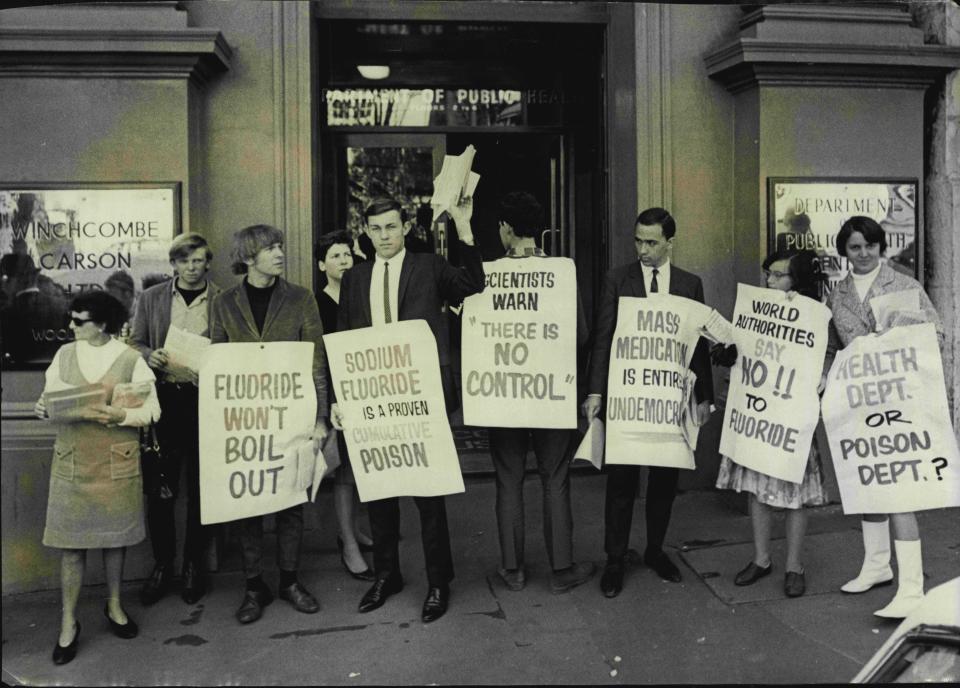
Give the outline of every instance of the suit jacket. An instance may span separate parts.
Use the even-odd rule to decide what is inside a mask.
[[[589,376],[588,393],[606,395],[610,349],[616,324],[619,297],[647,297],[639,259],[629,264],[611,269],[605,277],[596,319],[595,337]],[[714,398],[712,373],[707,342],[701,336],[691,359],[690,367],[698,377],[693,391],[698,402],[712,402]],[[671,263],[668,293],[705,303],[702,283],[699,277],[681,269]]]
[[[133,345],[146,360],[154,349],[162,348],[170,326],[172,302],[174,295],[176,276],[173,279],[153,286],[142,292],[137,302],[131,337]],[[212,322],[213,301],[221,292],[220,288],[208,279],[207,308],[208,324]]]
[[[317,421],[328,416],[328,408],[325,348],[322,341],[323,329],[316,300],[309,290],[292,284],[281,278],[277,278],[277,284],[270,298],[262,334],[257,329],[243,281],[221,293],[213,303],[213,315],[210,322],[210,338],[213,343],[304,341],[314,343],[314,350],[312,370],[317,397]]]
[[[484,286],[484,274],[481,256],[477,248],[461,244],[460,250],[464,263],[463,267],[455,268],[447,260],[436,254],[406,252],[400,273],[397,320],[423,319],[428,323],[437,341],[440,367],[450,365],[449,340],[446,321],[441,310],[443,303],[457,304],[470,295],[481,292]],[[338,331],[371,327],[370,290],[374,259],[359,264],[344,273],[341,285],[338,319]]]
[[[919,291],[920,306],[930,322],[935,324],[941,349],[944,336],[940,318],[932,303],[920,284],[914,279],[895,270],[886,264],[882,264],[878,274],[862,302],[854,284],[852,274],[848,274],[827,297],[827,305],[831,309],[832,315],[829,332],[825,370],[829,370],[837,351],[847,346],[854,338],[874,332],[876,328],[876,323],[870,303],[872,298],[889,293],[915,289]]]

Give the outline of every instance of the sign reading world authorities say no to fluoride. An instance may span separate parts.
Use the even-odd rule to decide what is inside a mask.
[[[830,312],[828,308],[812,299],[798,296],[789,301],[785,292],[739,284],[733,319],[732,337],[738,349],[738,359],[732,371],[719,451],[744,467],[790,482],[800,483],[806,467],[813,434],[819,418],[817,386],[820,379],[825,352]]]
[[[273,342],[269,343],[221,343],[207,347],[199,373],[201,523],[210,524],[273,513],[307,501],[306,484],[302,486],[297,476],[313,472],[312,437],[316,419],[316,391],[312,374],[313,342]]]
[[[892,328],[883,334],[858,337],[837,354],[830,371],[822,405],[823,416],[845,513],[902,513],[920,510],[960,506],[960,453],[948,413],[942,364],[934,324],[926,323]]]
[[[339,406],[343,415],[344,434],[360,497],[363,502],[397,496],[439,496],[463,492],[465,488],[444,402],[436,343],[430,327],[422,320],[410,320],[375,328],[366,328],[324,335],[324,341]]]
[[[468,425],[499,427],[575,428],[577,424],[576,375],[576,272],[574,262],[567,258],[532,257],[527,259],[505,258],[484,264],[486,286],[483,292],[466,298],[462,317],[462,367],[464,422]]]

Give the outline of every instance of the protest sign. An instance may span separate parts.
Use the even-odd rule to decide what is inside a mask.
[[[793,483],[801,483],[806,466],[812,439],[819,418],[818,387],[825,355],[830,311],[822,303],[800,295],[788,301],[786,292],[739,284],[733,319],[732,336],[739,355],[732,370],[719,451],[744,467]]]
[[[365,328],[325,335],[324,340],[338,405],[343,416],[344,434],[361,502],[399,496],[438,496],[463,492],[464,484],[444,402],[436,340],[424,320],[409,320],[372,328]]]
[[[577,306],[576,271],[573,261],[567,258],[533,258],[526,260],[504,258],[484,265],[486,284],[483,292],[466,298],[462,317],[462,369],[464,424],[481,426],[532,428],[575,428],[577,424],[577,381],[576,370]]]
[[[697,433],[685,437],[683,424],[688,423],[689,405],[693,377],[688,368],[702,328],[712,318],[712,309],[697,301],[669,294],[652,294],[644,298],[620,297],[618,305],[617,325],[611,345],[606,412],[605,463],[695,468],[693,452]]]
[[[927,323],[894,328],[881,335],[859,336],[838,353],[830,371],[822,405],[823,416],[845,513],[901,513],[960,505],[960,453],[948,413],[942,364],[934,324]]]
[[[314,344],[310,342],[273,342],[269,343],[225,343],[208,346],[199,373],[201,523],[210,524],[273,513],[307,501],[307,493],[297,475],[314,467],[299,465],[313,458],[312,447],[305,451],[312,438],[316,420],[317,402],[312,370]]]

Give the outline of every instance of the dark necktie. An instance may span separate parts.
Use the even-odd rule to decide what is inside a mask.
[[[388,262],[384,262],[383,293],[384,317],[385,323],[391,323],[392,319],[390,307],[390,298]]]
[[[657,277],[659,272],[657,268],[653,268],[652,275],[651,285],[650,289],[651,293],[658,293],[658,282]]]

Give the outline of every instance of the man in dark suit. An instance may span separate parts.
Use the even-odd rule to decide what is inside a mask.
[[[638,216],[634,230],[635,246],[639,261],[613,269],[606,274],[596,319],[596,333],[588,382],[588,396],[582,407],[588,421],[599,413],[606,390],[611,343],[616,326],[619,297],[646,297],[648,293],[666,292],[704,303],[703,287],[700,278],[671,264],[669,258],[676,229],[675,221],[665,209],[655,207],[644,211]],[[605,547],[607,563],[600,582],[604,596],[615,597],[622,589],[634,503],[638,486],[639,466],[609,465],[607,469],[605,516]],[[675,583],[681,580],[680,572],[663,551],[662,547],[678,482],[679,468],[649,467],[646,500],[647,540],[644,560],[661,578]],[[713,397],[712,377],[707,343],[701,337],[692,356],[690,367],[697,376],[694,392],[697,400],[698,423],[702,424],[709,418]]]
[[[366,233],[373,242],[375,259],[360,264],[345,273],[342,281],[338,325],[340,331],[382,325],[398,320],[423,319],[429,324],[437,342],[440,369],[448,411],[456,407],[445,314],[441,310],[444,301],[455,304],[484,288],[484,276],[481,256],[475,247],[471,226],[472,202],[468,197],[449,212],[455,223],[464,267],[455,268],[439,255],[405,251],[404,238],[411,228],[400,204],[391,198],[376,199],[365,209]],[[444,497],[414,497],[420,515],[429,589],[422,611],[423,622],[430,622],[442,616],[447,608],[453,571]],[[391,594],[399,592],[403,586],[398,553],[399,531],[399,501],[397,497],[368,502],[377,579],[360,601],[359,610],[364,613],[379,608]],[[339,409],[334,405],[331,416],[336,428],[342,425]]]
[[[323,330],[316,299],[311,291],[283,280],[284,267],[283,234],[278,228],[266,225],[254,225],[235,232],[233,239],[233,273],[245,276],[240,283],[222,292],[214,301],[210,327],[211,343],[301,341],[314,343],[312,369],[317,401],[315,426],[313,434],[314,450],[318,451],[327,432],[326,358],[322,338]],[[277,561],[279,572],[279,597],[287,601],[299,612],[310,614],[319,611],[319,603],[298,579],[303,529],[302,503],[276,512]],[[263,515],[237,520],[246,582],[244,598],[235,616],[242,625],[261,619],[265,607],[273,601],[273,594],[262,578],[263,532]]]

